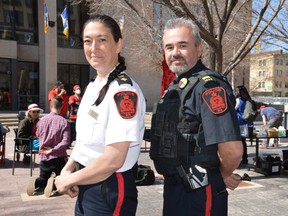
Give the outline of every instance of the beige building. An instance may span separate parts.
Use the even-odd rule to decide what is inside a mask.
[[[288,97],[288,54],[284,54],[281,49],[274,51],[251,54],[250,59],[250,91],[252,96],[261,96],[284,97]]]

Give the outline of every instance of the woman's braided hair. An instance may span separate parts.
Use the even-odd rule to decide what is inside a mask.
[[[118,59],[119,59],[119,63],[114,70],[110,73],[106,84],[101,89],[98,97],[93,105],[95,104],[97,106],[102,102],[109,88],[110,83],[123,71],[126,70],[125,61],[124,57],[120,56],[120,53]]]
[[[122,36],[121,31],[119,26],[115,20],[109,16],[105,15],[101,15],[97,14],[90,17],[85,23],[83,27],[83,31],[84,30],[87,24],[91,22],[99,22],[106,26],[106,27],[110,29],[113,36],[114,41],[117,43]],[[109,75],[107,82],[102,88],[100,91],[98,98],[96,100],[93,105],[94,105],[98,106],[103,100],[109,88],[110,83],[123,71],[126,70],[125,59],[126,58],[122,57],[119,53],[118,58],[119,63],[116,67]]]

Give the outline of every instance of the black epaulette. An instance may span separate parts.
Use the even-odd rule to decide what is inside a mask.
[[[130,84],[132,86],[133,84],[131,79],[127,74],[123,73],[124,74],[119,74],[116,79],[119,85],[126,84]]]
[[[207,70],[203,71],[199,73],[201,74],[199,78],[200,78],[200,83],[202,83],[202,85],[206,88],[210,88],[215,87],[219,85],[219,80],[221,80],[225,81],[225,80],[221,74]]]
[[[218,86],[218,82],[216,78],[214,77],[216,76],[211,75],[207,75],[200,78],[200,84],[201,82],[203,86],[207,88],[215,87]]]

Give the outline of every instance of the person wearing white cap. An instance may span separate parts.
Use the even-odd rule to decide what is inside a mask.
[[[30,104],[27,109],[25,118],[24,119],[20,121],[18,129],[18,135],[17,133],[18,138],[35,138],[36,136],[36,126],[39,120],[39,114],[43,112],[43,110],[36,104]],[[27,157],[25,153],[24,156],[23,162],[28,162],[30,161]],[[27,149],[27,154],[29,150],[30,149]]]

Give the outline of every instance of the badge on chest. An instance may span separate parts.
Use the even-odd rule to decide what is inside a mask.
[[[91,109],[88,111],[88,115],[92,117],[93,119],[97,121],[98,119],[98,114],[95,110]]]

